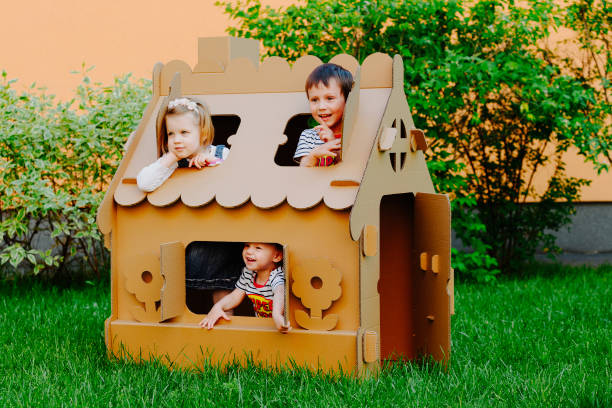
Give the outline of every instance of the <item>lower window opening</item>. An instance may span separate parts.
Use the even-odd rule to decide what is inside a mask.
[[[188,309],[195,314],[208,314],[215,303],[233,291],[237,286],[244,290],[247,294],[233,310],[233,316],[256,316],[255,308],[264,313],[270,308],[266,304],[266,298],[273,298],[273,293],[270,285],[278,282],[278,275],[273,272],[263,286],[254,281],[257,275],[249,272],[244,272],[246,268],[244,258],[251,252],[246,252],[246,244],[242,242],[193,241],[185,248],[185,268],[186,304]],[[282,268],[285,282],[285,291],[288,290],[287,283],[287,272],[283,263],[283,259],[286,255],[283,246],[279,244],[263,244],[273,246],[273,258],[257,258],[261,260],[271,262],[274,269]],[[261,263],[254,264],[251,255],[246,260],[254,265],[253,269],[257,268]],[[288,316],[286,304],[284,316]],[[286,303],[286,295],[282,298]],[[247,275],[253,279],[246,279]],[[257,293],[250,293],[251,289]]]

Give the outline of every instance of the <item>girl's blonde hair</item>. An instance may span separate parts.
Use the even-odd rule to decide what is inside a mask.
[[[193,114],[199,122],[200,132],[200,145],[207,146],[213,143],[214,135],[214,129],[210,112],[207,106],[200,101],[189,97],[183,97],[174,99],[168,103],[168,108],[163,112],[163,116],[159,122],[157,138],[158,154],[159,157],[168,152],[168,138],[166,124],[166,117],[170,115],[189,113]]]

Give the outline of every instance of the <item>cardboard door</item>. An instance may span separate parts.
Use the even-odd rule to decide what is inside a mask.
[[[182,242],[173,242],[161,244],[160,249],[161,274],[164,282],[161,291],[161,322],[182,314],[185,309],[186,301],[185,276],[185,248]]]
[[[415,197],[414,212],[413,254],[412,259],[416,269],[413,278],[415,346],[418,354],[432,355],[437,361],[447,361],[450,351],[450,334],[451,294],[448,290],[452,291],[450,254],[451,250],[451,226],[450,203],[446,195],[439,194],[417,193]]]

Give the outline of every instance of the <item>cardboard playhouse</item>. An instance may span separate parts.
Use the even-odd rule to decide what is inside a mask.
[[[404,92],[402,58],[379,53],[368,56],[361,65],[352,57],[342,53],[331,60],[352,72],[356,82],[346,102],[340,163],[332,166],[307,168],[290,165],[300,132],[308,126],[309,106],[304,90],[305,79],[321,61],[313,56],[304,56],[292,64],[276,56],[259,62],[259,44],[253,40],[226,37],[199,39],[199,61],[193,69],[180,60],[154,66],[153,95],[98,211],[98,224],[111,251],[111,315],[105,323],[106,346],[114,354],[126,353],[144,359],[156,357],[180,366],[196,366],[206,359],[215,363],[251,359],[271,367],[293,362],[315,369],[340,370],[361,375],[376,371],[385,359],[412,359],[425,355],[446,363],[450,352],[450,320],[453,304],[453,278],[450,263],[450,210],[447,196],[435,193],[423,153],[427,147],[423,133],[415,128]],[[287,334],[278,333],[271,319],[241,316],[220,322],[210,331],[197,326],[204,315],[191,311],[186,302],[185,275],[185,249],[191,242],[246,242],[271,242],[283,244],[286,281],[286,317],[293,329]],[[156,133],[169,100],[182,95],[199,98],[210,107],[215,127],[215,143],[230,147],[229,158],[220,166],[199,170],[180,167],[160,188],[148,194],[138,190],[135,179],[140,169],[158,158]]]

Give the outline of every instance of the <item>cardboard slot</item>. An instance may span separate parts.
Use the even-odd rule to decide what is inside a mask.
[[[329,183],[331,187],[357,187],[361,184],[357,181],[353,180],[333,180]]]

